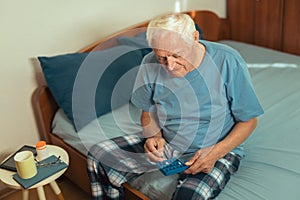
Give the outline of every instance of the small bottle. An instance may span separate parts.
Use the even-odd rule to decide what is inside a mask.
[[[40,161],[48,157],[49,155],[49,154],[46,143],[45,141],[40,141],[36,143],[36,148],[38,160]]]

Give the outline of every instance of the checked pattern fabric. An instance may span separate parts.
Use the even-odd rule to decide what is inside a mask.
[[[111,200],[119,200],[124,198],[124,194],[122,184],[143,174],[152,171],[157,170],[156,164],[148,160],[143,148],[145,139],[142,138],[138,135],[126,135],[96,144],[89,150],[87,158],[87,167],[91,185],[92,195],[94,200],[110,199]],[[230,178],[238,169],[241,157],[233,153],[227,153],[224,157],[217,161],[213,169],[209,174],[203,173],[199,173],[195,175],[180,174],[177,187],[173,195],[173,199],[180,200],[184,199],[197,200],[215,199],[224,188]]]

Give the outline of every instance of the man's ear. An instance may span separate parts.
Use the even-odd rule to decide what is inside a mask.
[[[198,42],[199,40],[199,32],[196,30],[193,35],[194,35],[194,41]]]

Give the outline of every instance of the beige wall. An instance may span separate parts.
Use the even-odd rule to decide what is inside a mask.
[[[120,29],[148,19],[158,14],[173,10],[175,0],[110,0],[89,0],[85,1],[75,0],[52,0],[50,1],[38,0],[16,1],[4,0],[0,0],[1,4],[0,9],[0,42],[1,68],[0,89],[1,93],[0,104],[0,132],[1,136],[0,145],[0,161],[8,154],[24,144],[34,144],[39,138],[32,109],[31,101],[31,97],[34,90],[43,80],[40,69],[35,59],[38,55],[53,55],[76,51],[89,44],[103,37]],[[185,10],[200,9],[209,9],[214,11],[221,16],[225,16],[225,0],[214,0],[213,2],[205,0],[180,0],[182,6]]]

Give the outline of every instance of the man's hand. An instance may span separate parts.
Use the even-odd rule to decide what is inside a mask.
[[[208,173],[210,173],[219,157],[215,154],[212,152],[213,147],[209,147],[207,148],[201,149],[197,151],[193,157],[187,162],[185,163],[187,166],[191,166],[183,173],[189,174],[193,174],[194,175],[201,172]]]
[[[151,161],[157,162],[161,162],[165,159],[163,155],[164,155],[164,147],[166,143],[165,139],[163,137],[155,136],[154,137],[148,138],[145,143],[144,145],[144,149],[147,154],[147,155]]]
[[[157,162],[161,162],[165,159],[163,157],[164,147],[166,143],[165,139],[163,138],[161,130],[153,115],[153,113],[142,111],[141,119],[141,123],[143,128],[143,135],[146,139],[147,138],[144,145],[144,149],[147,154],[147,155],[151,161]]]
[[[237,122],[234,127],[228,135],[221,141],[214,145],[210,147],[198,150],[194,156],[189,161],[184,164],[191,166],[184,173],[191,174],[196,174],[200,172],[209,173],[213,168],[217,160],[223,157],[229,152],[236,147],[244,142],[248,138],[255,128],[257,124],[257,118],[253,118],[249,120],[244,122]]]

